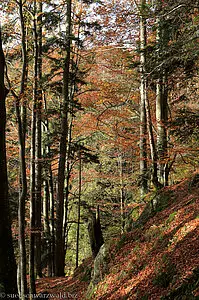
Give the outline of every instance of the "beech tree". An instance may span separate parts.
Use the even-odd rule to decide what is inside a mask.
[[[138,9],[140,18],[140,174],[141,178],[140,183],[141,189],[140,187],[141,197],[142,197],[146,194],[148,189],[147,168],[147,117],[146,113],[147,95],[147,85],[146,62],[146,42],[147,38],[146,17],[146,1],[142,0]]]

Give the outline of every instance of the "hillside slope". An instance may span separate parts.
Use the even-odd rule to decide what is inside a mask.
[[[134,223],[134,228],[128,233],[113,242],[109,252],[108,265],[108,271],[101,282],[95,288],[90,299],[111,299],[115,300],[124,299],[150,300],[185,299],[189,300],[194,299],[199,299],[199,175],[195,174],[191,179],[187,179],[176,185],[164,188],[158,195],[161,205],[156,204],[156,208],[151,211],[146,208],[137,222]],[[38,280],[38,288],[39,292],[45,289],[52,293],[65,293],[65,299],[72,297],[79,299],[89,299],[86,292],[89,282],[89,278],[92,262],[88,259],[76,271],[73,278],[53,279]]]
[[[110,255],[109,272],[101,283],[99,283],[92,299],[146,299],[154,300],[161,299],[199,299],[199,176],[196,174],[192,179],[182,181],[180,184],[170,187],[164,188],[160,196],[165,203],[165,207],[158,207],[157,211],[148,221],[141,219],[141,223],[145,223],[145,225],[140,224],[140,228],[136,228],[126,235],[112,247]]]

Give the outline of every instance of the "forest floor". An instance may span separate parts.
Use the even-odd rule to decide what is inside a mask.
[[[164,188],[166,194],[169,190],[170,196],[167,200],[167,207],[159,211],[140,228],[134,229],[117,240],[114,241],[110,249],[108,272],[94,291],[92,299],[98,299],[102,300],[111,299],[115,300],[124,299],[150,300],[183,299],[188,300],[195,299],[199,299],[199,177],[195,176],[196,180],[191,179],[187,179],[174,186]],[[85,292],[89,283],[81,274],[85,274],[85,270],[91,268],[91,261],[87,260],[74,277],[56,278],[48,278],[37,280],[37,292],[46,291],[50,294],[56,295],[50,299],[85,299]]]
[[[89,283],[88,282],[84,282],[77,278],[71,277],[56,277],[52,278],[44,278],[37,280],[36,284],[37,290],[37,294],[43,293],[42,294],[44,295],[40,297],[40,299],[44,299],[46,298],[54,300],[55,299],[59,300],[60,299],[79,299],[77,300],[83,299],[83,295],[84,295],[87,289]]]
[[[44,294],[43,299],[48,298],[53,300],[58,299],[56,300],[63,299],[79,299],[77,300],[83,299],[88,287],[90,279],[90,274],[92,269],[93,263],[93,258],[86,258],[83,262],[74,272],[73,276],[59,277],[46,277],[36,280],[36,284],[37,296],[41,293]]]

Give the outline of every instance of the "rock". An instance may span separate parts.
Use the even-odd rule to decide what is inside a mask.
[[[145,208],[138,219],[132,224],[132,228],[136,228],[144,226],[146,222],[158,212],[159,212],[163,210],[168,206],[173,194],[172,191],[167,190],[166,192],[164,189],[157,192],[147,204]]]
[[[104,278],[105,274],[107,274],[108,270],[109,254],[109,250],[110,246],[106,244],[103,244],[100,249],[94,261],[94,266],[91,275],[91,281],[88,287],[86,295],[86,299],[91,299],[91,298],[94,293],[96,289],[97,284]]]

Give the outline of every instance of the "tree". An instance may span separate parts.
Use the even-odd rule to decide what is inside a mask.
[[[34,22],[34,49],[35,53],[34,55],[35,59],[34,64],[34,68],[35,72],[34,77],[35,81],[34,88],[34,104],[36,108],[35,117],[35,135],[36,133],[35,140],[35,226],[37,230],[37,233],[35,237],[35,258],[36,270],[37,276],[42,277],[41,256],[41,233],[42,229],[41,218],[42,196],[41,197],[42,187],[42,161],[41,163],[42,155],[42,140],[41,123],[43,95],[42,92],[42,15],[43,5],[41,0],[39,3],[40,4],[34,3],[34,17],[35,15]],[[38,16],[36,20],[36,15]]]
[[[141,180],[140,187],[141,197],[142,197],[146,194],[148,189],[147,170],[147,144],[146,140],[147,136],[147,119],[146,112],[147,92],[147,88],[146,65],[146,19],[145,12],[146,2],[145,0],[141,0],[140,5],[140,11],[139,9],[140,15],[140,72],[141,76],[140,83],[140,172]]]
[[[20,170],[19,171],[19,197],[18,210],[19,232],[19,247],[20,251],[18,269],[18,291],[22,299],[24,299],[27,292],[26,266],[26,257],[25,234],[25,204],[27,193],[27,188],[26,165],[25,145],[26,139],[26,126],[27,122],[26,115],[26,91],[28,75],[28,61],[27,57],[26,36],[25,20],[23,10],[23,4],[21,0],[17,3],[19,11],[19,16],[21,28],[21,38],[22,60],[22,70],[21,74],[20,83],[19,93],[17,94],[13,88],[7,73],[6,74],[8,83],[11,90],[12,95],[14,98],[15,109],[16,115],[19,147]]]
[[[65,177],[66,155],[67,148],[68,128],[68,110],[70,99],[70,68],[71,46],[71,0],[67,1],[66,26],[66,55],[64,63],[63,78],[63,87],[64,85],[63,94],[64,99],[63,102],[62,115],[61,124],[60,145],[59,156],[58,179],[57,199],[56,210],[56,230],[55,237],[56,241],[55,258],[55,272],[57,276],[64,276],[64,267],[65,263],[64,248],[63,229],[64,199],[64,187]]]
[[[80,228],[80,222],[81,214],[80,216],[81,208],[81,197],[82,181],[82,162],[81,151],[79,148],[79,184],[78,199],[78,203],[77,216],[78,214],[77,221],[77,229],[76,246],[76,268],[78,267],[79,263],[79,244]]]
[[[9,212],[8,189],[7,169],[6,150],[6,138],[5,134],[6,128],[6,109],[5,102],[8,91],[4,84],[5,64],[5,60],[2,46],[1,29],[0,30],[0,133],[1,131],[0,140],[0,170],[1,168],[0,177],[1,186],[0,193],[0,250],[0,288],[1,292],[5,292],[7,295],[12,293],[17,294],[17,272],[12,241],[11,225],[10,221]]]
[[[156,111],[157,133],[157,142],[158,164],[158,179],[162,185],[168,185],[167,162],[167,133],[168,111],[168,97],[167,76],[167,72],[165,68],[160,66],[157,71],[159,73],[157,77],[156,84]],[[167,45],[168,41],[166,37],[168,36],[164,27],[166,25],[164,18],[157,16],[156,22],[157,24],[156,32],[157,54],[159,56],[162,51],[164,50]],[[160,14],[162,8],[162,4],[157,1],[156,6],[157,11],[156,12],[157,15]],[[158,61],[159,62],[158,56]]]

